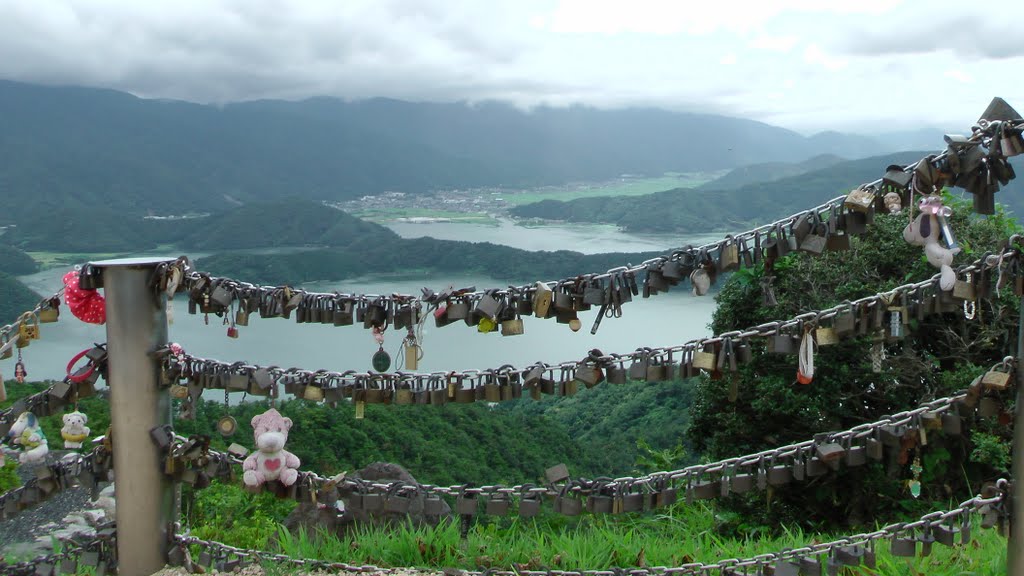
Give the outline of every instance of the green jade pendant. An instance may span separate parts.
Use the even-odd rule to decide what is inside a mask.
[[[391,357],[382,347],[372,356],[372,365],[375,371],[383,373],[387,371],[391,364]]]

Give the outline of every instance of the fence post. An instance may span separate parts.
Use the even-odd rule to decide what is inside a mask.
[[[163,462],[148,432],[155,426],[171,423],[169,394],[159,387],[159,364],[150,352],[167,343],[167,320],[162,296],[158,297],[148,283],[157,265],[166,262],[174,262],[174,258],[130,258],[91,263],[102,270],[107,314],[108,385],[110,389],[110,402],[115,483],[118,571],[123,576],[149,575],[161,570],[165,564],[168,545],[168,524],[173,517],[173,486],[163,473]]]
[[[1008,538],[1007,561],[1007,571],[1009,576],[1024,576],[1024,515],[1024,421],[1022,417],[1024,413],[1024,297],[1021,297],[1017,347],[1017,363],[1016,367],[1017,385],[1012,452],[1011,487],[1011,529]]]

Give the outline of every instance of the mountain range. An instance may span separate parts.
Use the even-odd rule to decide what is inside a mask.
[[[824,153],[852,158],[880,152],[885,146],[870,138],[827,131],[809,138],[785,129],[746,119],[651,109],[600,110],[586,107],[519,109],[506,104],[418,103],[381,99],[349,102],[326,97],[299,101],[256,101],[218,106],[141,98],[112,90],[40,86],[0,80],[0,194],[5,200],[0,226],[28,216],[91,208],[135,215],[218,211],[242,204],[294,196],[311,199],[344,200],[391,190],[418,194],[440,189],[492,186],[518,187],[613,178],[625,173],[659,175],[667,171],[702,171],[728,169],[759,162],[799,162]]]
[[[908,165],[927,155],[925,151],[895,153],[855,160],[839,161],[831,156],[797,164],[766,163],[737,169],[697,189],[681,188],[640,196],[583,198],[567,201],[546,200],[513,208],[510,213],[515,217],[586,223],[610,223],[632,232],[693,232],[728,231],[751,225],[761,225],[820,204],[835,197],[848,193],[854,187],[881,177],[889,164]],[[1015,214],[1024,214],[1024,184],[1015,179],[996,195],[996,200]],[[1019,172],[1024,169],[1016,157],[1013,162]],[[971,196],[960,188],[954,188],[953,193]]]

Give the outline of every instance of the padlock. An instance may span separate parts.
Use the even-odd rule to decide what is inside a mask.
[[[534,517],[540,512],[540,500],[533,498],[522,497],[519,502],[518,512],[521,517]]]
[[[553,293],[551,289],[546,283],[538,281],[535,285],[534,293],[532,299],[532,305],[535,316],[541,318],[546,318],[551,310],[552,306]]]
[[[693,367],[711,372],[717,370],[717,356],[714,351],[714,345],[707,345],[703,350],[694,352],[693,355],[692,365]]]
[[[982,384],[986,390],[990,390],[1003,391],[1008,387],[1011,375],[1011,370],[1008,366],[1000,364],[993,368],[982,377]]]
[[[814,338],[817,346],[827,346],[839,343],[839,336],[833,327],[820,326],[815,329]]]
[[[893,556],[902,557],[915,557],[917,552],[917,540],[914,538],[908,538],[894,537],[891,542],[890,552]]]
[[[749,474],[738,474],[731,477],[729,481],[729,488],[732,493],[739,494],[743,494],[750,491],[754,487],[755,479],[753,475]]]
[[[844,202],[844,207],[855,212],[865,213],[872,211],[875,201],[876,194],[874,189],[869,187],[861,187],[851,191],[847,196]]]
[[[523,320],[518,316],[515,318],[506,320],[502,320],[500,324],[501,328],[501,335],[504,336],[524,335],[524,327]]]

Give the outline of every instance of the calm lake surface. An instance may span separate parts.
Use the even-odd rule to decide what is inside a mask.
[[[638,298],[624,306],[622,318],[605,318],[596,336],[588,332],[598,309],[579,314],[584,326],[577,334],[552,319],[525,318],[525,335],[506,338],[497,333],[483,334],[459,322],[439,329],[427,321],[419,372],[496,367],[506,364],[521,366],[538,361],[553,362],[582,359],[594,347],[606,353],[627,353],[639,347],[675,344],[709,334],[708,326],[715,304],[712,295],[695,298],[683,284],[671,292],[645,300]],[[175,321],[169,328],[170,339],[181,344],[189,354],[227,361],[244,361],[267,365],[335,370],[369,370],[377,346],[369,331],[359,326],[338,327],[295,323],[281,318],[261,319],[254,313],[248,327],[239,327],[239,339],[228,338],[220,319],[212,315],[208,326],[201,315],[187,315],[187,301],[179,296],[174,305]],[[523,228],[506,222],[499,226],[434,223],[430,224],[394,224],[389,227],[404,237],[431,236],[444,239],[491,242],[532,250],[569,249],[587,253],[661,250],[718,239],[716,235],[687,237],[631,235],[607,226],[550,226]],[[31,379],[62,379],[67,361],[78,352],[106,339],[105,328],[79,322],[63,306],[60,323],[42,325],[42,339],[23,350],[25,364]],[[420,275],[408,277],[368,277],[354,281],[306,284],[303,288],[326,292],[399,293],[418,294],[424,285],[436,290],[449,286],[504,287],[509,283],[475,275]],[[21,278],[31,287],[44,295],[55,292],[66,269],[55,268]],[[403,334],[388,331],[384,348],[396,358]],[[8,378],[13,375],[13,363],[0,366]]]

